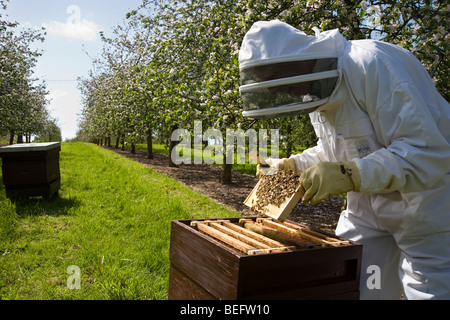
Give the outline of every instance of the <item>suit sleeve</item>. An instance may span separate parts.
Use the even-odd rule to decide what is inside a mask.
[[[450,148],[445,136],[438,128],[436,120],[442,116],[446,118],[448,132],[450,124],[447,112],[440,115],[438,110],[431,111],[419,93],[420,89],[408,82],[404,82],[397,85],[391,92],[388,99],[371,110],[370,115],[379,140],[387,147],[378,150],[361,159],[354,159],[360,171],[361,177],[361,192],[372,193],[378,193],[400,191],[404,193],[411,192],[419,192],[430,188],[441,180],[443,176],[450,172]]]

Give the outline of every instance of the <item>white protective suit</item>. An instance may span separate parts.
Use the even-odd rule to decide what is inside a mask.
[[[272,60],[277,61],[318,57],[337,57],[339,78],[336,87],[327,102],[309,115],[319,140],[317,146],[293,157],[299,170],[303,171],[319,162],[355,161],[361,176],[360,192],[349,192],[347,209],[341,214],[336,231],[337,235],[363,244],[363,254],[360,285],[361,299],[399,299],[403,290],[406,299],[450,299],[450,106],[437,91],[426,70],[411,53],[397,46],[374,40],[346,41],[337,29],[310,36],[280,21],[256,22],[244,39],[240,53],[240,65],[242,70],[248,64],[268,64]],[[381,278],[377,278],[376,270],[381,271]]]

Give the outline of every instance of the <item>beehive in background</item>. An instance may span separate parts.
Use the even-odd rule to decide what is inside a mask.
[[[60,185],[60,177],[59,154],[61,147],[59,142],[53,143],[43,143],[17,144],[0,148],[0,156],[2,159],[2,166],[3,182],[5,186],[7,197],[11,198],[41,196],[45,197],[49,197],[58,192]]]

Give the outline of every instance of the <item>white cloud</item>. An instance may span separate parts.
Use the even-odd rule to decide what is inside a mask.
[[[49,34],[54,34],[63,36],[70,39],[79,39],[87,41],[93,41],[97,40],[98,35],[101,30],[94,22],[83,19],[82,21],[76,23],[62,22],[54,21],[49,24],[43,22],[43,26]]]

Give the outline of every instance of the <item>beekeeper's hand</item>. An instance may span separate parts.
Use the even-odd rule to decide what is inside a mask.
[[[355,162],[351,161],[352,162],[326,162],[320,163],[309,168],[302,173],[300,177],[300,182],[305,192],[302,201],[306,203],[316,204],[321,201],[329,197],[344,193],[351,191],[359,191],[361,182],[360,174]]]
[[[269,166],[271,168],[265,167],[262,164],[258,164],[257,169],[256,176],[260,179],[262,175],[266,174],[269,170],[271,172],[275,172],[278,170],[290,170],[294,171],[294,173],[298,174],[300,173],[297,169],[294,158],[289,158],[275,159],[269,158],[265,161]]]

